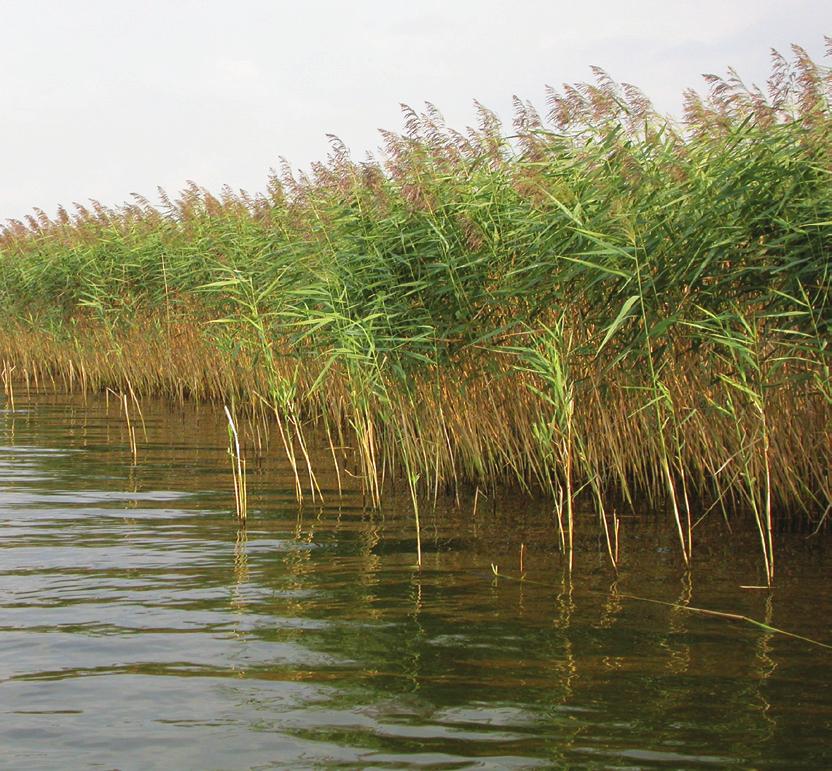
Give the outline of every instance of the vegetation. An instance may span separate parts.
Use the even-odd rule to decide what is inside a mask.
[[[776,53],[767,92],[746,88],[732,70],[727,78],[709,77],[709,94],[687,93],[684,124],[659,116],[641,92],[596,70],[596,82],[550,91],[546,116],[518,99],[510,137],[492,113],[478,105],[479,126],[462,134],[446,126],[433,105],[420,114],[406,107],[403,134],[385,133],[383,157],[356,163],[334,137],[331,156],[306,174],[272,174],[265,194],[211,193],[191,183],[175,201],[161,191],[159,207],[142,197],[115,210],[93,202],[51,219],[42,212],[7,224],[0,237],[0,354],[18,376],[63,378],[68,385],[212,400],[271,417],[294,472],[298,499],[320,495],[310,454],[310,427],[325,435],[340,480],[343,458],[353,458],[370,504],[378,505],[387,478],[405,479],[418,517],[419,502],[465,485],[486,493],[507,482],[551,494],[568,559],[577,496],[592,502],[613,563],[617,557],[618,510],[666,506],[685,564],[694,559],[694,529],[711,516],[746,510],[755,519],[767,581],[774,576],[774,532],[779,519],[822,525],[832,505],[830,247],[832,232],[832,74],[796,46],[790,61]]]

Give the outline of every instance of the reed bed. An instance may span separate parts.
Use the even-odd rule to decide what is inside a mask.
[[[732,70],[726,78],[710,76],[707,94],[688,93],[682,123],[658,115],[643,93],[596,70],[594,82],[550,90],[546,114],[517,99],[511,130],[478,104],[479,126],[460,132],[448,127],[431,104],[420,113],[405,107],[402,133],[383,132],[384,153],[357,163],[335,137],[330,156],[307,174],[273,173],[261,195],[223,189],[218,196],[192,183],[174,199],[160,189],[158,206],[141,197],[115,210],[93,201],[51,218],[41,211],[7,224],[0,235],[0,357],[18,376],[75,387],[213,401],[269,420],[294,471],[299,500],[319,497],[310,429],[325,437],[339,479],[348,464],[374,506],[391,480],[408,486],[416,515],[429,498],[466,489],[488,495],[506,483],[551,496],[568,560],[577,500],[591,502],[614,565],[620,512],[658,507],[677,533],[683,563],[694,560],[695,532],[713,516],[750,515],[758,529],[762,566],[768,583],[775,577],[774,537],[780,523],[823,526],[832,507],[830,248],[832,232],[832,74],[796,46],[789,59],[775,53],[767,92],[746,88]]]

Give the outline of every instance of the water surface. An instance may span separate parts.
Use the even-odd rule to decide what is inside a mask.
[[[444,501],[424,515],[424,564],[415,569],[415,538],[406,495],[389,497],[382,512],[367,511],[357,491],[337,498],[334,477],[321,476],[325,502],[295,506],[291,472],[273,450],[260,460],[250,457],[250,517],[245,529],[235,522],[223,418],[216,410],[143,404],[147,438],[139,427],[137,463],[131,457],[123,418],[112,399],[17,394],[16,409],[0,413],[0,763],[9,768],[261,768],[284,767],[449,768],[820,767],[832,767],[832,652],[755,627],[626,597],[630,595],[742,614],[830,643],[829,537],[779,534],[777,587],[771,592],[739,588],[762,580],[753,535],[736,522],[731,534],[716,513],[697,530],[694,571],[683,572],[666,513],[622,520],[620,575],[611,572],[592,514],[583,516],[573,579],[565,576],[549,508],[509,494],[496,501]],[[526,581],[518,582],[521,544]],[[510,577],[494,578],[491,563]]]

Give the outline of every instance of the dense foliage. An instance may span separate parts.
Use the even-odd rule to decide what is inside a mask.
[[[712,510],[750,510],[759,527],[766,572],[773,576],[772,527],[777,515],[821,523],[832,504],[830,246],[832,234],[832,75],[796,47],[792,62],[776,54],[767,94],[744,87],[735,74],[711,79],[708,97],[687,93],[683,125],[659,116],[637,88],[616,85],[600,70],[595,82],[551,92],[546,118],[518,99],[511,137],[490,111],[478,106],[480,126],[462,133],[449,129],[430,104],[421,115],[406,108],[403,134],[385,133],[383,157],[356,163],[334,138],[332,155],[307,175],[273,174],[265,195],[225,190],[217,197],[192,183],[178,198],[154,206],[142,197],[116,210],[95,202],[51,219],[41,212],[7,225],[0,236],[0,354],[28,374],[59,373],[88,387],[110,386],[245,404],[273,413],[303,496],[304,476],[316,493],[303,430],[313,424],[325,430],[337,466],[336,448],[352,447],[368,495],[377,503],[386,474],[403,472],[414,494],[467,482],[485,489],[508,480],[551,492],[568,548],[574,499],[582,490],[593,501],[614,558],[615,509],[636,501],[668,505],[686,562],[691,558],[696,519]]]

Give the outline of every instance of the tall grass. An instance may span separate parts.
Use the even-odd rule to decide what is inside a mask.
[[[418,516],[420,502],[466,485],[489,491],[506,482],[551,494],[569,560],[576,498],[583,496],[594,506],[614,564],[618,510],[665,506],[686,565],[695,559],[695,531],[711,516],[748,512],[758,527],[766,581],[774,577],[774,532],[779,521],[823,525],[832,504],[830,249],[832,230],[832,74],[796,46],[790,60],[775,54],[767,93],[745,87],[736,75],[709,78],[708,94],[687,93],[684,123],[658,116],[643,93],[596,70],[596,82],[550,90],[546,115],[516,99],[513,129],[505,130],[492,112],[478,105],[479,125],[462,133],[448,127],[431,104],[421,114],[405,107],[403,133],[384,132],[381,158],[356,162],[334,137],[330,156],[307,174],[273,173],[261,195],[223,189],[218,197],[192,183],[174,200],[160,190],[159,206],[141,197],[115,210],[96,203],[8,222],[0,236],[0,354],[23,375],[97,388],[113,387],[235,404],[272,417],[295,475],[297,498],[320,496],[310,445],[309,427],[321,428],[336,469],[359,477],[369,504],[378,505],[387,479],[402,478]]]

